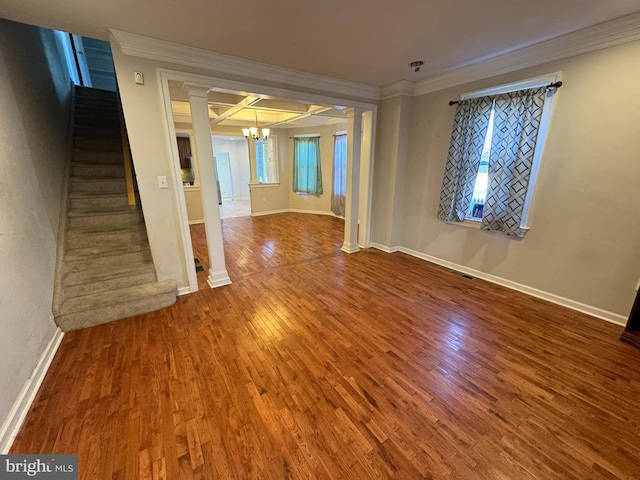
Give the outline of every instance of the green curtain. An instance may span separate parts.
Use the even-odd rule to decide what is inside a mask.
[[[294,140],[294,159],[293,182],[293,192],[306,193],[317,195],[321,195],[323,192],[320,153],[320,137],[296,137]]]

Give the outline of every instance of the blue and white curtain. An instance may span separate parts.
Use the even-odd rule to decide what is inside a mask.
[[[472,99],[460,101],[457,107],[442,187],[437,217],[441,220],[448,222],[462,222],[467,217],[477,175],[493,103],[492,99],[488,97],[481,97]]]
[[[524,204],[526,199],[546,93],[546,86],[535,89],[523,90],[499,95],[494,98],[494,123],[489,162],[488,185],[481,228],[521,237],[525,234],[521,227]]]
[[[438,209],[438,219],[449,222],[462,222],[467,217],[492,110],[494,114],[493,129],[489,159],[487,192],[481,225],[482,229],[500,232],[508,235],[521,236],[525,233],[521,225],[546,93],[546,87],[504,93],[495,97],[483,97],[460,101],[456,112]]]
[[[347,134],[336,135],[334,139],[334,159],[332,185],[331,210],[335,215],[341,216],[345,216],[346,192],[347,181],[346,177],[347,171]]]

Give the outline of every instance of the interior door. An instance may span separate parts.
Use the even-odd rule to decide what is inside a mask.
[[[217,176],[220,188],[220,193],[222,198],[233,198],[233,191],[230,161],[230,157],[228,152],[222,152],[217,154],[214,158],[215,162]]]

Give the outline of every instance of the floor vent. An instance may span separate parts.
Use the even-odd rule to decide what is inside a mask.
[[[472,280],[476,277],[474,277],[472,276],[459,271],[454,270],[450,270],[450,273],[467,279]]]

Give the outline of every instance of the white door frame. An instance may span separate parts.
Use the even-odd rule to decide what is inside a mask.
[[[360,191],[358,197],[360,230],[359,243],[362,248],[370,248],[371,195],[373,179],[373,165],[377,108],[376,104],[323,95],[313,94],[282,88],[273,87],[247,82],[195,74],[167,69],[157,68],[158,80],[168,138],[175,138],[175,129],[168,81],[174,81],[186,83],[212,90],[237,94],[251,92],[265,98],[273,97],[284,98],[306,104],[331,105],[364,110],[364,128],[369,129],[362,134],[363,144],[361,159],[362,166],[356,174],[360,177]],[[170,151],[173,157],[171,174],[174,178],[172,183],[176,185],[175,194],[182,234],[182,238],[190,291],[194,292],[198,290],[198,285],[193,256],[190,232],[183,189],[179,167],[177,145],[170,145]],[[210,187],[200,184],[201,189],[204,195],[210,194],[218,196],[216,192],[202,190]]]

